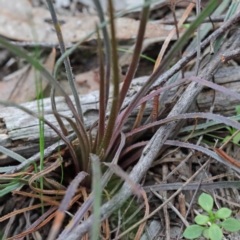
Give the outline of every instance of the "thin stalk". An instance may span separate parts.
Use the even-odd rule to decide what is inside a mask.
[[[112,63],[113,77],[113,83],[114,87],[113,92],[113,98],[109,119],[106,131],[104,135],[103,140],[101,143],[97,153],[99,154],[103,151],[101,150],[106,150],[111,139],[113,131],[115,126],[115,122],[118,114],[119,98],[119,77],[118,60],[117,43],[115,35],[114,12],[113,6],[111,0],[108,0],[109,8],[110,21],[111,37],[112,60],[113,64]]]
[[[108,33],[106,25],[102,25],[103,40],[105,51],[106,64],[105,81],[105,92],[104,96],[105,100],[104,105],[105,103],[105,110],[107,107],[109,95],[110,78],[111,66],[111,47]],[[103,12],[102,7],[99,1],[100,0],[93,0],[94,3],[100,20],[100,23],[103,24],[105,23],[104,13]]]
[[[66,137],[69,134],[68,131],[65,126],[63,122],[60,117],[56,114],[57,110],[55,98],[55,89],[52,85],[50,94],[51,102],[52,110],[55,117],[58,123],[60,128],[61,128],[61,130]]]
[[[36,71],[36,69],[34,69],[35,77],[36,92],[37,96],[38,114],[42,116],[43,119],[44,119],[43,113],[44,111],[43,97],[42,80],[40,77],[39,82],[37,78],[39,77]],[[44,121],[45,120],[39,119],[39,131],[40,135],[39,138],[40,156],[40,171],[42,171],[44,167],[44,144]],[[44,187],[43,178],[43,177],[40,177],[40,187],[42,191]],[[44,212],[44,205],[42,199],[43,198],[41,198],[42,208],[42,215]],[[41,192],[40,195],[42,197],[43,196]]]
[[[64,63],[66,71],[68,81],[75,99],[76,106],[80,121],[83,123],[84,122],[83,117],[82,110],[79,97],[75,86],[73,72],[72,74],[72,69],[70,63],[70,61],[68,57],[65,57],[64,59]],[[66,50],[60,26],[60,22],[59,24],[56,14],[56,13],[53,6],[52,0],[47,0],[48,5],[51,15],[54,27],[55,28],[58,39],[61,52],[62,56],[64,54]]]
[[[98,147],[102,140],[104,135],[105,125],[105,114],[106,110],[105,105],[106,104],[105,99],[106,89],[104,85],[105,84],[104,77],[104,72],[103,55],[100,36],[99,33],[99,31],[97,31],[98,39],[98,50],[99,68],[100,83],[100,87],[99,106],[99,115],[98,130],[97,137],[95,141],[97,141],[98,142],[94,145]]]
[[[132,59],[129,69],[124,79],[122,88],[120,94],[119,107],[119,111],[125,98],[132,80],[136,71],[140,56],[142,47],[142,43],[143,43],[146,26],[149,14],[150,5],[146,5],[142,10],[141,17],[140,25],[138,31],[136,42]],[[149,2],[149,0],[145,0],[145,3]]]
[[[92,166],[92,184],[93,204],[93,221],[91,235],[91,239],[93,240],[98,239],[99,233],[99,226],[101,222],[101,210],[100,212],[101,204],[101,196],[102,192],[101,179],[102,176],[101,169],[100,161],[97,155],[91,154],[90,153],[90,157]]]

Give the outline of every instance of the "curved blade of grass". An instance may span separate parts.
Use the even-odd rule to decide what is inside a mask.
[[[192,149],[194,149],[203,153],[206,154],[214,159],[230,168],[235,170],[236,172],[240,173],[240,169],[237,167],[231,164],[222,158],[216,153],[215,152],[208,149],[204,147],[197,145],[192,144],[185,142],[178,141],[174,140],[168,140],[163,144],[170,145],[181,147]]]
[[[226,126],[222,124],[217,123],[219,122],[214,121],[210,121],[206,123],[199,124],[195,127],[196,126],[191,126],[183,127],[180,131],[180,133],[192,131],[194,129],[198,130],[202,129],[206,129],[207,133],[209,131],[205,128],[208,128],[214,126],[216,127],[212,129],[209,130],[211,131],[220,129]],[[239,121],[240,119],[240,115],[236,115],[228,118],[234,121]],[[204,130],[203,135],[205,132]],[[217,126],[214,125],[219,125]]]
[[[74,117],[76,121],[76,123],[79,129],[84,136],[84,138],[88,140],[86,131],[81,121],[80,120],[78,115],[72,102],[70,98],[61,87],[59,84],[45,68],[36,60],[31,57],[22,49],[11,44],[7,41],[1,37],[0,38],[0,45],[4,46],[7,49],[12,52],[16,55],[23,58],[27,61],[38,70],[39,70],[44,77],[57,89],[60,91],[60,92],[64,97],[67,104],[72,112]],[[5,102],[1,104],[6,104],[6,102]],[[15,105],[9,104],[13,106]],[[15,106],[18,107],[16,104]],[[31,115],[33,114],[32,112]]]
[[[142,131],[153,127],[162,124],[172,121],[181,120],[179,119],[198,118],[205,118],[213,120],[220,123],[223,123],[228,126],[231,126],[239,130],[240,130],[240,123],[237,122],[226,117],[220,115],[209,113],[188,113],[184,114],[180,114],[176,116],[171,117],[160,120],[135,129],[126,135],[127,137],[132,136],[132,135]]]
[[[46,124],[57,133],[58,136],[65,142],[68,147],[74,162],[76,166],[76,172],[79,172],[79,163],[77,159],[76,155],[71,143],[70,142],[63,133],[60,132],[57,127],[56,127],[51,123],[45,119],[28,109],[20,105],[16,104],[12,102],[8,102],[0,100],[0,104],[7,106],[15,107],[27,113],[32,116],[37,118],[43,120],[45,124]]]
[[[16,55],[23,58],[39,71],[40,71],[43,76],[64,96],[66,103],[71,110],[76,120],[77,125],[84,131],[85,131],[85,129],[83,125],[79,119],[78,115],[72,102],[70,98],[62,88],[59,84],[45,68],[43,65],[42,65],[36,60],[27,54],[23,49],[12,44],[5,40],[4,38],[0,37],[0,45],[4,46],[7,49],[11,52],[12,52]]]
[[[102,191],[101,176],[101,172],[100,161],[98,156],[94,154],[90,154],[91,163],[92,169],[92,184],[93,204],[93,220],[91,234],[91,239],[93,240],[98,239],[99,233],[99,228],[101,213],[100,209],[101,205],[101,195]]]
[[[67,120],[76,134],[79,141],[79,143],[83,143],[84,144],[79,144],[79,146],[81,150],[81,154],[82,158],[81,157],[81,162],[79,163],[81,167],[80,168],[81,170],[87,172],[88,174],[88,166],[89,156],[85,154],[89,151],[88,142],[86,141],[86,137],[85,139],[82,134],[77,127],[76,123],[70,118],[58,113],[54,113],[57,115]]]
[[[233,97],[239,100],[240,100],[240,94],[231,90],[230,90],[227,88],[214,83],[198,77],[192,76],[186,78],[179,80],[180,81],[168,85],[160,88],[156,90],[144,97],[138,102],[137,106],[138,106],[145,102],[149,100],[160,93],[165,92],[170,89],[186,82],[191,81],[197,82],[201,84],[209,87],[225,94]]]
[[[29,158],[24,162],[16,166],[11,170],[6,173],[8,174],[12,174],[19,171],[24,168],[28,166],[33,163],[33,164],[38,161],[39,161],[40,157],[40,153],[37,153],[35,154]],[[66,145],[64,141],[62,140],[58,141],[58,142],[51,145],[45,149],[44,150],[44,157],[46,158],[50,156],[54,153],[59,151],[59,147],[60,148],[66,147]],[[66,137],[70,142],[77,138],[75,133],[73,133]]]
[[[0,145],[0,152],[4,153],[5,155],[9,156],[14,159],[20,162],[22,162],[26,161],[26,158],[25,158],[18,154]]]
[[[51,99],[52,110],[55,117],[58,123],[63,134],[66,136],[68,135],[68,132],[64,124],[61,119],[58,115],[57,113],[56,115],[57,110],[55,98],[55,90],[53,86],[51,89],[50,97]]]
[[[67,78],[73,94],[76,106],[80,121],[81,121],[83,125],[83,121],[84,123],[83,117],[82,110],[80,102],[80,99],[77,92],[74,81],[74,77],[72,71],[71,64],[70,66],[70,61],[68,57],[65,57],[64,60],[65,69],[66,69]],[[65,46],[59,22],[58,21],[57,16],[55,10],[53,6],[52,0],[47,0],[47,2],[52,19],[54,27],[55,28],[58,39],[61,52],[62,56],[65,52]]]

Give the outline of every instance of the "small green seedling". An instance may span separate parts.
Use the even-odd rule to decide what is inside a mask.
[[[232,212],[230,209],[226,208],[222,208],[220,209],[215,213],[212,211],[214,202],[212,197],[208,194],[202,193],[198,199],[198,203],[201,207],[201,208],[207,212],[207,215],[203,215],[201,214],[196,216],[194,220],[197,224],[187,227],[183,234],[183,236],[187,239],[195,239],[201,236],[202,234],[206,239],[217,240],[222,240],[223,236],[222,228],[229,232],[236,232],[240,230],[240,221],[237,220],[233,218],[229,218]]]

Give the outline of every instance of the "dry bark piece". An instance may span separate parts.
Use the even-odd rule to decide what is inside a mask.
[[[0,144],[19,153],[26,157],[28,157],[39,151],[39,128],[37,119],[15,108],[3,108],[0,114],[0,140]],[[86,125],[87,128],[91,126],[98,118],[99,102],[99,95],[98,91],[96,91],[86,95],[80,96],[82,104],[83,112]],[[215,75],[215,82],[224,86],[229,87],[234,91],[240,92],[240,86],[239,79],[240,67],[227,67],[229,68],[220,69]],[[215,104],[217,112],[224,115],[235,114],[235,110],[236,100],[222,93],[216,92],[216,100]],[[201,112],[209,111],[213,94],[213,90],[204,91],[199,94],[197,100]],[[131,86],[126,99],[126,103],[130,101],[130,100],[139,90],[147,79],[147,77],[142,77],[134,80]],[[50,99],[44,99],[44,106],[45,118],[57,126],[58,126],[57,122],[53,114],[51,114],[51,104]],[[57,108],[59,112],[69,117],[73,116],[72,115],[62,97],[56,97]],[[46,146],[53,144],[58,138],[55,132],[45,125],[45,142]],[[138,111],[135,109],[125,125],[125,130],[130,129],[135,120]],[[22,105],[37,113],[37,101],[25,103]],[[152,106],[149,102],[144,113],[144,118],[147,118],[151,112]],[[63,120],[69,130],[71,129],[69,123]],[[1,159],[6,159],[6,155],[4,158]],[[110,100],[110,106],[111,104],[111,98]]]

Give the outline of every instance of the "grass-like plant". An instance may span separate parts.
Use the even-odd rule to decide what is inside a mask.
[[[151,162],[139,170],[138,178],[130,177],[117,166],[118,160],[124,147],[132,147],[132,141],[126,141],[126,137],[133,135],[140,131],[155,126],[160,125],[160,121],[155,121],[126,134],[122,133],[123,126],[135,109],[157,95],[164,90],[163,85],[178,71],[194,58],[196,52],[191,54],[169,74],[168,78],[162,80],[157,87],[151,87],[165,71],[172,65],[172,61],[185,45],[189,38],[200,25],[205,18],[211,14],[218,4],[215,0],[210,1],[208,5],[173,46],[143,86],[135,95],[124,109],[122,108],[139,62],[151,1],[146,0],[142,7],[141,19],[132,60],[121,89],[119,85],[118,46],[115,34],[115,18],[112,1],[108,0],[109,10],[109,21],[105,21],[99,1],[94,0],[101,24],[96,29],[98,40],[99,72],[100,83],[99,98],[99,119],[90,129],[86,129],[78,94],[76,92],[73,75],[68,57],[84,40],[79,41],[70,49],[66,51],[60,27],[52,2],[47,0],[58,39],[62,55],[57,62],[53,74],[49,73],[37,60],[33,58],[24,50],[11,44],[0,36],[0,44],[4,47],[31,64],[49,81],[52,87],[51,97],[52,105],[52,111],[58,122],[60,129],[49,122],[43,116],[23,107],[2,101],[0,103],[11,106],[15,106],[44,122],[52,128],[65,143],[72,158],[73,174],[69,178],[73,181],[65,184],[67,188],[60,183],[48,179],[47,174],[59,168],[62,163],[61,150],[56,157],[56,161],[48,168],[43,168],[34,176],[25,175],[19,180],[19,175],[11,177],[12,183],[0,191],[0,195],[6,194],[24,185],[29,184],[33,191],[40,191],[36,187],[39,178],[44,178],[44,185],[41,190],[42,194],[42,200],[52,204],[59,205],[56,201],[45,196],[50,194],[61,197],[61,204],[58,209],[51,208],[54,214],[45,211],[44,216],[50,220],[55,217],[53,225],[47,240],[56,239],[64,219],[67,209],[77,201],[80,194],[74,195],[80,182],[82,186],[81,190],[85,200],[77,211],[68,227],[62,231],[58,239],[64,239],[75,231],[88,211],[93,206],[93,217],[89,217],[83,224],[90,222],[91,226],[84,227],[82,232],[76,234],[77,238],[92,230],[92,234],[95,238],[99,233],[99,225],[100,219],[104,219],[111,215],[100,208],[101,202],[108,201],[108,198],[102,199],[101,191],[108,184],[114,172],[125,180],[124,186],[129,185],[131,190],[121,196],[120,205],[114,203],[113,210],[119,208],[128,198],[133,193],[137,194],[142,193],[135,184],[139,182],[144,173],[150,167]],[[202,117],[211,118],[240,129],[240,125],[236,122],[212,114],[198,114],[178,114],[162,121],[163,124],[181,119]],[[27,172],[31,172],[32,159],[25,159],[0,146],[0,150],[23,164],[17,168],[11,166],[1,171],[9,173],[21,172],[23,168]],[[75,105],[58,83],[57,78],[59,67],[64,62],[68,80],[74,96]],[[59,113],[55,102],[54,89],[59,90],[72,113],[73,118]],[[111,106],[108,102],[111,71],[113,87]],[[74,142],[66,127],[63,123],[63,119],[69,123],[74,133]],[[139,126],[142,119],[142,107],[134,125]],[[151,147],[153,154],[151,161],[155,159],[160,149]],[[24,236],[35,230],[30,227],[20,236]],[[202,45],[204,49],[211,42],[211,36]],[[197,83],[206,85],[206,81],[199,79]],[[110,38],[106,26],[108,22],[110,26]],[[222,34],[225,30],[221,30],[213,38]],[[95,128],[97,134],[93,135],[91,130]],[[103,41],[100,40],[100,31],[102,31]],[[92,191],[87,198],[87,192]],[[110,109],[107,113],[108,105],[110,105]],[[143,228],[140,228],[140,236]],[[156,116],[159,113],[157,108]],[[167,86],[169,91],[171,86]],[[135,137],[134,141],[139,139]],[[235,96],[240,99],[239,95]]]
[[[194,239],[200,237],[202,234],[206,239],[217,240],[221,240],[223,237],[223,229],[229,232],[238,232],[240,229],[240,222],[234,218],[230,218],[232,211],[229,209],[224,207],[215,212],[213,211],[214,201],[210,194],[203,193],[199,196],[198,203],[207,214],[206,215],[202,214],[197,215],[194,220],[197,224],[187,227],[183,234],[184,237],[188,239]]]

